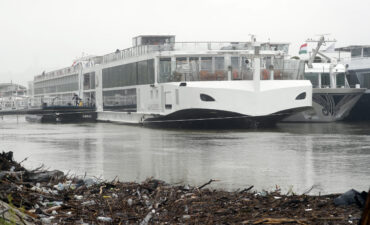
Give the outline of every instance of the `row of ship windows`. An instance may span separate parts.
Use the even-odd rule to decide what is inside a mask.
[[[103,69],[102,71],[103,83],[103,88],[108,88],[128,86],[137,85],[150,84],[154,83],[154,59],[147,60],[128,64],[126,64],[117,66]]]
[[[188,81],[218,80],[228,80],[227,74],[228,68],[226,68],[225,57],[176,57],[174,62],[169,58],[161,58],[159,64],[159,75],[158,82],[161,83],[165,82]],[[253,75],[251,64],[251,60],[245,61],[248,59],[244,57],[239,57],[235,56],[230,58],[230,68],[232,72],[232,79],[239,80],[248,80],[252,79]]]
[[[319,76],[319,73],[305,73],[304,78],[311,81],[313,87],[316,88],[321,88],[329,87],[330,85],[330,74],[328,73],[321,73],[321,76]],[[336,76],[336,86],[339,87],[345,86],[345,77],[344,73],[341,73]],[[321,82],[318,81],[321,77]],[[321,87],[320,86],[320,82],[321,83]]]
[[[103,84],[103,88],[109,88],[129,86],[137,85],[150,84],[154,83],[154,59],[147,60],[113,67],[102,69]],[[50,94],[59,92],[63,92],[78,91],[78,74],[73,75],[64,77],[56,79],[39,82],[34,84],[34,94]],[[83,84],[84,90],[88,90],[95,89],[95,72],[94,72],[84,74],[83,79]]]
[[[351,57],[370,57],[370,48],[355,48],[357,49],[352,49],[351,52]]]
[[[159,67],[158,82],[190,81],[213,80],[228,80],[227,71],[231,69],[232,75],[231,80],[249,80],[253,79],[253,69],[251,60],[244,57],[234,56],[230,57],[230,67],[226,68],[225,57],[190,57],[176,57],[174,60],[170,58],[161,58],[159,61]],[[102,69],[102,84],[103,88],[112,88],[139,85],[150,84],[154,83],[155,76],[154,67],[154,59],[137,62]],[[74,91],[78,90],[78,74],[65,77],[36,83],[34,84],[35,94],[39,94]],[[83,84],[84,90],[88,90],[95,89],[95,72],[83,74]],[[267,67],[272,64],[277,67],[277,59],[273,62],[269,59],[264,59],[262,63]]]
[[[48,93],[65,92],[74,91],[78,90],[78,76],[77,74],[73,74],[73,75],[62,77],[55,79],[38,82],[34,84],[34,94],[43,94]]]
[[[65,92],[78,91],[78,83],[70,83],[72,84],[55,85],[46,87],[38,88],[34,88],[34,94],[43,94],[52,93]]]

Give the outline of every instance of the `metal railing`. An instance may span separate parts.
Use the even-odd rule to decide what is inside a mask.
[[[206,51],[229,50],[252,50],[253,48],[250,42],[177,42],[175,43],[168,43],[161,45],[142,45],[129,48],[121,50],[117,50],[116,52],[112,53],[102,56],[102,63],[104,64],[123,59],[133,57],[139,56],[158,51]],[[268,43],[262,43],[260,50],[264,51],[267,50],[275,50],[282,51],[287,53],[288,49],[287,44],[281,44],[281,47],[279,49],[275,49],[277,45],[272,46]]]

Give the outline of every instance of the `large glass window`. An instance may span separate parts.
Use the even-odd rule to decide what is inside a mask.
[[[49,94],[61,92],[66,92],[77,91],[78,89],[78,74],[73,74],[75,75],[71,75],[49,80],[38,82],[37,81],[34,85],[35,90],[35,94]]]
[[[210,57],[201,57],[201,70],[204,70],[210,72],[212,71],[212,58]]]
[[[304,78],[308,80],[310,80],[311,83],[314,88],[317,88],[319,85],[319,78],[318,80],[319,74],[317,73],[305,73]]]
[[[363,51],[363,57],[370,57],[370,48],[364,48]]]
[[[103,108],[104,110],[115,111],[135,111],[137,110],[136,89],[137,88],[133,88],[131,89],[117,90],[107,91],[103,91]]]
[[[91,89],[95,89],[95,72],[91,72],[90,75],[90,85]]]
[[[171,58],[161,58],[159,61],[159,81],[157,81],[161,83],[164,82],[168,82],[170,81],[171,73]]]
[[[362,88],[370,88],[370,73],[361,73],[359,77],[360,77],[361,85]]]
[[[215,71],[214,71],[216,79],[219,80],[227,80],[226,72],[225,67],[225,62],[224,57],[215,57],[214,65]]]
[[[239,67],[240,69],[240,62],[239,57],[231,57],[231,61],[232,73],[232,79],[235,80],[239,80],[240,78]]]
[[[215,80],[214,74],[212,72],[212,57],[201,57],[200,80]]]
[[[119,66],[102,69],[103,83],[103,88],[119,87],[124,85],[123,75],[124,73],[125,65],[121,65]]]
[[[336,75],[336,83],[337,87],[341,87],[345,86],[345,75],[344,73],[340,73]]]
[[[150,84],[154,83],[154,60],[146,60],[148,61],[144,61],[138,62],[138,84]]]
[[[95,107],[96,101],[95,97],[95,93],[94,91],[92,92],[84,92],[82,101],[84,106]]]
[[[177,57],[176,60],[176,71],[174,72],[172,81],[185,81],[187,80],[187,76],[189,73],[189,67],[188,62],[186,57]]]
[[[357,49],[352,49],[351,52],[351,57],[355,58],[356,57],[361,57],[362,53],[362,48],[355,48]]]
[[[159,82],[168,82],[191,81],[205,81],[228,80],[228,66],[224,56],[206,56],[190,56],[184,57],[177,57],[175,62],[171,62],[171,58],[161,58],[159,62]],[[246,58],[245,57],[233,56],[231,59],[232,75],[232,79],[237,80],[243,80],[241,79],[250,80],[253,78],[253,72],[251,60],[248,60],[248,63],[245,62]],[[171,72],[171,65],[175,66],[175,70]]]
[[[241,66],[241,71],[240,71],[242,79],[245,80],[252,80],[253,78],[253,73],[252,60],[245,57],[242,57]]]
[[[189,65],[190,69],[189,78],[191,80],[197,80],[201,79],[199,77],[199,57],[189,57]]]
[[[142,62],[138,62],[138,84],[144,84],[148,82],[147,80],[148,76],[148,74],[147,61],[140,61]]]
[[[84,74],[84,78],[83,83],[84,90],[89,90],[91,86],[90,81],[90,74],[88,73],[86,74]]]
[[[154,83],[154,61],[152,58],[151,60],[141,61],[140,62],[127,64],[103,69],[102,74],[103,72],[103,88],[122,87],[127,86],[147,84],[151,84]]]
[[[328,73],[321,73],[321,83],[322,87],[330,87],[330,74]]]

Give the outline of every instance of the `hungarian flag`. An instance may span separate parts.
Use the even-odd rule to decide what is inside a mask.
[[[307,43],[304,44],[300,46],[299,54],[306,54],[307,52]]]

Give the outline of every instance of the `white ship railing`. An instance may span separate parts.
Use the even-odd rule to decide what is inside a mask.
[[[78,66],[74,66],[76,67],[68,67],[61,69],[46,73],[40,74],[42,75],[35,76],[34,81],[35,82],[58,77],[65,75],[74,73],[78,73],[80,67]]]
[[[105,64],[119,60],[134,57],[140,56],[155,52],[168,51],[204,51],[231,50],[229,51],[238,50],[251,50],[253,49],[250,42],[178,42],[174,43],[166,43],[162,45],[144,45],[136,46],[129,48],[121,50],[117,50],[116,52],[100,56],[90,58],[91,61],[86,61],[79,63],[74,66],[64,68],[39,75],[34,77],[34,82],[51,79],[65,75],[74,73],[78,73],[82,66],[85,67],[90,67],[100,63]],[[287,54],[289,43],[261,43],[261,50],[273,50],[282,51]]]
[[[104,64],[127,58],[140,56],[154,52],[163,51],[206,51],[229,50],[251,50],[253,49],[250,42],[177,42],[175,43],[169,43],[162,45],[145,45],[137,46],[122,50],[117,50],[116,52],[112,53],[102,56],[102,63]],[[261,50],[275,50],[282,51],[286,53],[288,52],[288,43],[275,44],[265,43],[261,43]]]

